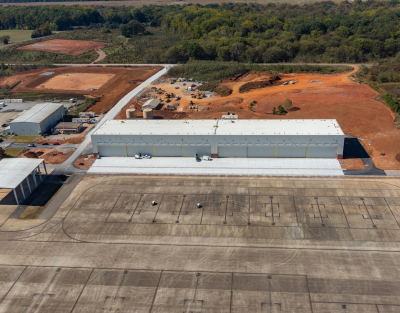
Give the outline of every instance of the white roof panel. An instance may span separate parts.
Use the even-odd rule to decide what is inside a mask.
[[[145,135],[199,135],[213,134],[214,130],[215,120],[107,120],[93,135],[99,135],[103,134],[112,135],[127,135],[132,134],[136,135],[140,134]]]
[[[97,135],[106,134],[123,135],[136,134],[149,135],[202,135],[267,135],[345,135],[335,119],[326,120],[308,119],[293,119],[277,120],[236,120],[232,121],[226,120],[108,120],[93,134]]]
[[[39,103],[34,106],[19,116],[10,123],[22,122],[39,123],[42,121],[49,115],[61,107],[64,104],[56,103]]]
[[[220,120],[218,123],[218,128],[215,135],[343,135],[343,132],[335,119],[322,120],[320,119],[287,119],[249,120],[243,120],[242,119],[233,121],[225,120]]]
[[[9,159],[2,159],[0,162],[0,188],[12,189],[17,187],[27,176],[31,174],[34,169],[41,163],[45,160],[41,159],[16,158],[11,158]]]

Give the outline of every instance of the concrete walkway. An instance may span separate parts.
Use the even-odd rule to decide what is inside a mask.
[[[130,157],[105,157],[96,160],[92,167],[88,170],[88,173],[107,173],[130,174],[182,175],[249,176],[344,176],[338,159],[296,159],[292,158],[288,159],[258,158],[218,158],[211,161],[206,161],[196,162],[195,158],[181,158],[163,157],[148,159],[137,159]]]

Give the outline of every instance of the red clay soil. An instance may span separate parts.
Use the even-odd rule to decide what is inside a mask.
[[[92,166],[96,159],[93,155],[82,155],[84,156],[80,156],[74,163],[74,166],[79,169],[86,170],[87,170]]]
[[[353,158],[355,159],[343,159],[339,160],[342,169],[351,170],[356,170],[363,169],[365,166],[361,159],[357,158]]]
[[[78,94],[87,95],[100,98],[100,101],[95,104],[90,110],[98,114],[106,113],[125,95],[139,84],[162,69],[162,67],[129,67],[125,68],[115,67],[61,67],[63,68],[38,69],[16,74],[10,77],[0,79],[0,86],[10,85],[14,82],[22,80],[11,92],[38,92],[38,91],[51,93],[74,94]],[[43,84],[52,78],[58,75],[64,75],[69,73],[86,73],[109,74],[114,74],[115,76],[97,90],[88,91],[84,90],[64,90],[60,84],[60,89],[37,89],[38,86]],[[41,76],[38,74],[51,71],[56,73],[52,76]],[[129,81],[135,81],[135,84],[130,84]]]
[[[99,48],[105,47],[111,45],[108,43],[99,42],[76,40],[72,40],[54,39],[51,40],[40,42],[35,43],[17,48],[17,49],[22,50],[28,50],[49,52],[61,54],[74,55],[78,55],[87,52],[91,50],[95,50]]]
[[[400,160],[395,158],[400,152],[400,130],[395,127],[394,122],[395,117],[389,108],[373,98],[379,94],[367,85],[351,81],[348,77],[355,72],[357,68],[353,71],[346,74],[325,75],[311,74],[279,74],[281,80],[279,85],[272,86],[243,93],[238,92],[241,86],[249,81],[259,81],[270,77],[270,73],[253,73],[240,77],[236,81],[228,80],[221,83],[233,90],[232,95],[221,98],[207,98],[200,101],[194,100],[195,104],[206,105],[210,110],[204,110],[187,112],[187,119],[207,119],[219,118],[229,110],[239,115],[239,119],[336,119],[344,132],[360,138],[362,143],[378,168],[383,169],[400,169]],[[284,104],[286,99],[292,100],[295,110],[289,112],[285,115],[272,115],[272,109]],[[249,104],[254,101],[258,102],[253,108],[254,112],[250,111]],[[297,83],[283,86],[282,82],[296,81]]]
[[[32,149],[18,156],[18,158],[39,158],[44,159],[46,163],[51,164],[60,164],[62,163],[73,153],[74,149]]]

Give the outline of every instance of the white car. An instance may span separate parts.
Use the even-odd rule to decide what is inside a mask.
[[[211,161],[211,160],[210,156],[205,155],[204,157],[203,155],[203,161]]]
[[[151,156],[149,155],[143,155],[143,158],[146,159],[151,159]]]
[[[141,159],[140,155],[135,155],[135,159]]]

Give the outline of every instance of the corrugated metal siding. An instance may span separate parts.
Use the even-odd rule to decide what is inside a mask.
[[[306,156],[306,147],[304,146],[277,146],[277,157],[280,158],[305,158]]]
[[[245,146],[218,146],[218,157],[237,157],[246,158],[247,156],[247,147]]]
[[[195,157],[196,154],[198,154],[198,156],[211,155],[211,146],[183,146],[182,149],[183,153],[183,157]]]
[[[153,147],[154,146],[127,146],[127,152],[129,157],[133,157],[141,153],[143,155],[149,155],[153,157],[154,156]]]
[[[333,146],[324,146],[320,147],[308,147],[307,154],[307,158],[336,158],[337,156],[337,147]]]
[[[276,147],[274,146],[249,146],[248,149],[248,157],[267,158],[274,158],[275,156]]]
[[[102,157],[117,157],[115,156],[122,157],[126,157],[126,150],[125,146],[100,146],[98,147],[99,151],[99,155]]]
[[[155,156],[158,157],[182,157],[182,147],[180,146],[154,146],[155,152]]]

